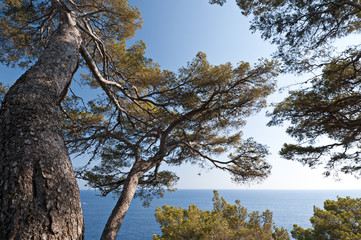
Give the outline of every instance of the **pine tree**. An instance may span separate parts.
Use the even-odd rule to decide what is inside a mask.
[[[284,228],[278,228],[274,226],[271,212],[268,209],[260,214],[258,211],[248,213],[246,208],[241,205],[239,200],[236,200],[234,205],[228,203],[224,198],[219,196],[218,192],[214,190],[213,205],[212,211],[203,211],[193,204],[187,209],[179,207],[169,206],[165,205],[161,208],[157,207],[155,215],[157,222],[161,225],[162,235],[153,235],[153,240],[186,240],[190,239],[209,240],[231,240],[236,239],[259,240],[290,240],[288,233]]]
[[[359,176],[361,168],[361,153],[359,143],[361,135],[360,122],[361,116],[360,100],[361,49],[359,44],[354,43],[344,49],[337,49],[334,44],[335,40],[341,40],[348,41],[347,37],[354,35],[358,36],[361,27],[360,22],[361,5],[359,1],[331,1],[327,0],[313,1],[309,0],[283,1],[273,1],[263,0],[251,1],[241,0],[237,2],[244,15],[253,15],[251,29],[260,32],[262,37],[269,40],[279,48],[274,56],[283,61],[283,71],[295,73],[315,72],[319,74],[305,82],[302,88],[290,92],[289,96],[275,107],[274,111],[269,115],[273,118],[268,125],[279,125],[289,122],[288,133],[297,140],[297,144],[285,144],[280,153],[287,159],[296,160],[311,167],[324,164],[326,176],[340,172]],[[226,1],[213,1],[215,3],[222,4]]]
[[[246,118],[266,107],[266,97],[274,90],[275,84],[274,79],[279,71],[277,62],[264,60],[252,67],[244,61],[234,68],[229,62],[215,67],[208,62],[204,53],[198,53],[192,62],[175,73],[168,71],[160,71],[157,65],[148,59],[139,58],[128,61],[123,61],[127,56],[120,58],[120,65],[126,65],[129,72],[122,75],[127,81],[118,79],[119,86],[114,88],[116,99],[122,109],[112,104],[107,95],[102,98],[92,100],[86,108],[76,96],[70,98],[66,110],[68,116],[65,120],[66,140],[71,151],[75,154],[88,153],[101,162],[92,161],[79,172],[80,177],[88,181],[91,187],[99,188],[104,195],[111,192],[118,193],[120,196],[103,233],[102,239],[114,239],[120,227],[134,195],[143,197],[146,204],[154,195],[162,196],[165,188],[171,189],[178,179],[176,175],[168,171],[161,171],[163,166],[171,165],[179,166],[188,162],[204,167],[213,167],[229,172],[235,182],[248,182],[261,180],[268,176],[271,167],[265,159],[268,154],[267,148],[251,139],[242,139],[241,127],[245,124]],[[124,92],[122,87],[133,90]],[[92,84],[96,88],[101,86]]]
[[[25,67],[29,68],[7,92],[2,103],[0,114],[0,239],[84,239],[84,226],[78,188],[71,163],[64,144],[58,107],[66,94],[74,74],[80,64],[97,73],[101,71],[104,78],[111,67],[111,57],[106,50],[107,46],[117,43],[124,43],[125,39],[132,36],[141,23],[138,10],[129,6],[127,1],[70,1],[53,0],[49,1],[7,0],[2,2],[0,12],[0,62],[7,65]],[[109,91],[107,85],[102,83],[104,91]],[[80,53],[85,63],[79,60]],[[104,65],[100,71],[98,65]]]

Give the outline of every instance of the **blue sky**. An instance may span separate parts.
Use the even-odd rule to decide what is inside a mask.
[[[139,7],[144,21],[142,29],[137,32],[135,40],[143,40],[147,46],[146,55],[160,64],[162,68],[175,71],[193,59],[197,52],[201,51],[207,54],[208,60],[214,65],[230,62],[235,66],[240,61],[256,62],[260,58],[269,58],[275,47],[263,41],[258,33],[252,34],[249,29],[250,18],[243,17],[234,1],[230,0],[222,7],[215,5],[210,5],[207,0],[131,0],[130,2]],[[254,137],[258,142],[268,145],[272,154],[268,159],[273,167],[271,176],[260,184],[244,185],[238,185],[231,182],[229,174],[216,170],[201,169],[196,166],[190,165],[170,168],[181,176],[177,188],[244,189],[359,189],[360,181],[350,176],[339,175],[343,179],[337,182],[332,178],[325,179],[322,175],[323,169],[312,170],[296,162],[288,161],[281,158],[278,153],[283,143],[293,141],[290,137],[285,134],[285,127],[266,127],[268,120],[265,116],[265,110],[248,120],[248,124],[244,130],[244,137]],[[0,81],[13,82],[21,75],[23,71],[0,66],[1,75]],[[279,86],[286,86],[302,80],[300,76],[285,75],[278,79]],[[270,97],[270,103],[280,101],[288,92],[277,92]],[[79,184],[83,189],[83,183]]]

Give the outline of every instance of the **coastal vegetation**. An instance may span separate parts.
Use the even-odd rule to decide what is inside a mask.
[[[263,60],[253,66],[245,61],[234,67],[229,63],[213,66],[208,62],[205,54],[200,52],[187,66],[179,69],[177,73],[169,71],[160,71],[158,65],[143,57],[143,48],[138,48],[140,57],[124,62],[124,56],[117,59],[118,69],[128,69],[122,73],[122,78],[116,75],[112,76],[112,101],[107,94],[92,100],[85,107],[80,99],[73,96],[64,107],[65,111],[63,125],[65,141],[72,154],[88,154],[92,156],[89,163],[77,172],[79,178],[86,180],[91,187],[99,189],[104,196],[110,193],[118,193],[119,199],[108,221],[105,231],[112,232],[105,239],[114,238],[120,227],[134,195],[143,198],[146,204],[155,196],[163,196],[165,189],[172,190],[179,177],[168,170],[161,170],[166,166],[180,166],[187,162],[205,168],[217,168],[230,173],[233,181],[243,183],[262,180],[269,175],[271,167],[266,160],[268,153],[267,147],[260,144],[251,138],[243,139],[241,129],[248,117],[258,112],[266,106],[266,97],[273,92],[275,85],[274,80],[278,73],[278,65],[276,61]],[[85,77],[93,88],[101,88],[90,76]]]
[[[213,208],[211,211],[199,209],[196,205],[192,204],[187,210],[179,207],[163,205],[161,208],[157,206],[155,216],[157,221],[161,227],[162,235],[154,235],[153,240],[180,240],[197,239],[201,240],[212,239],[216,240],[220,239],[231,240],[236,239],[259,240],[287,240],[291,239],[287,231],[282,227],[279,228],[274,225],[273,220],[272,212],[268,210],[261,213],[257,212],[248,213],[246,208],[242,207],[239,200],[235,200],[235,204],[228,204],[224,198],[219,196],[218,192],[214,190],[213,203]],[[322,239],[337,240],[357,240],[361,238],[361,198],[339,197],[335,200],[325,200],[323,209],[314,206],[314,213],[310,220],[312,227],[305,229],[295,224],[291,233],[292,238],[299,240],[318,240]]]
[[[290,240],[289,236],[287,232],[284,228],[278,228],[274,225],[271,212],[267,210],[261,213],[256,211],[248,213],[246,208],[242,207],[237,199],[233,205],[226,202],[224,198],[219,196],[218,192],[214,190],[214,195],[212,199],[213,203],[213,210],[209,211],[202,210],[193,204],[186,209],[179,207],[169,206],[165,205],[161,208],[157,207],[155,215],[157,222],[161,225],[162,235],[154,235],[152,240],[188,240],[192,239],[205,240],[218,240],[225,239],[229,240],[236,239],[259,240]]]
[[[279,47],[272,60],[261,59],[255,64],[241,61],[236,66],[229,63],[210,65],[205,53],[200,52],[186,65],[175,72],[164,69],[145,55],[145,42],[130,42],[142,24],[140,11],[126,0],[87,1],[79,0],[57,0],[43,1],[21,0],[3,0],[0,6],[0,62],[11,67],[17,66],[28,69],[9,89],[0,81],[0,239],[84,239],[84,223],[76,177],[87,181],[90,187],[99,189],[104,196],[111,193],[118,194],[119,199],[103,231],[102,239],[115,239],[134,195],[143,199],[146,206],[153,197],[162,197],[166,190],[173,191],[178,178],[176,174],[163,168],[189,163],[202,168],[217,168],[230,173],[232,180],[238,183],[258,182],[270,175],[271,167],[267,160],[268,148],[253,139],[242,137],[242,129],[248,118],[265,108],[267,97],[276,90],[275,80],[280,73],[317,73],[298,88],[290,92],[288,97],[276,105],[270,116],[269,127],[289,123],[287,132],[297,140],[296,144],[285,144],[280,153],[285,159],[298,161],[311,167],[323,164],[326,177],[339,172],[360,176],[361,153],[359,144],[361,137],[360,46],[355,44],[339,51],[334,50],[334,41],[360,32],[361,5],[358,1],[264,0],[236,0],[242,15],[254,16],[250,29],[260,32],[263,39],[269,40]],[[273,226],[272,215],[269,211],[248,213],[240,204],[230,205],[215,192],[213,211],[202,211],[192,204],[188,210],[166,206],[157,209],[156,217],[163,227],[163,235],[153,239],[170,239],[179,236],[196,236],[207,239],[235,238],[258,239],[289,239],[286,231]],[[291,235],[297,239],[348,239],[359,239],[358,199],[340,198],[336,201],[325,201],[325,211],[317,208],[312,219],[313,229],[303,229],[296,225]],[[69,90],[75,74],[81,72],[81,86],[91,93],[89,102],[84,100],[79,92]],[[74,171],[69,156],[86,156],[89,160],[84,166]],[[211,4],[225,5],[226,0],[209,0]]]
[[[314,214],[311,218],[312,228],[303,229],[295,224],[293,230],[291,231],[292,237],[298,240],[315,240],[322,239],[343,240],[345,239],[356,240],[361,238],[361,198],[352,198],[348,197],[344,198],[338,197],[338,200],[326,200],[324,203],[324,209],[314,207]]]
[[[324,176],[336,175],[340,172],[360,176],[360,158],[361,154],[359,144],[361,135],[360,126],[361,113],[360,104],[361,97],[360,90],[360,64],[361,50],[358,41],[349,41],[349,37],[358,35],[361,27],[360,22],[360,15],[361,5],[359,1],[299,0],[272,1],[264,0],[241,0],[236,2],[244,15],[253,15],[251,30],[260,32],[263,39],[269,40],[279,48],[273,56],[283,63],[282,68],[283,72],[300,74],[311,73],[315,76],[301,83],[299,89],[290,91],[288,97],[275,106],[274,110],[269,115],[271,119],[269,126],[281,125],[285,123],[290,124],[286,132],[297,140],[297,144],[285,143],[280,153],[285,159],[298,161],[311,167],[323,165],[325,169]],[[350,42],[348,47],[337,47],[336,40]],[[227,0],[216,0],[212,3],[224,4]]]
[[[199,53],[191,62],[176,73],[160,69],[159,65],[144,56],[145,45],[141,40],[128,47],[127,42],[141,26],[140,11],[125,0],[109,1],[17,1],[9,0],[1,3],[0,24],[3,29],[0,42],[1,62],[9,66],[17,66],[29,69],[6,93],[1,106],[0,119],[0,150],[1,156],[0,207],[0,234],[2,238],[28,239],[32,238],[83,239],[84,225],[77,184],[68,153],[90,156],[88,164],[76,171],[77,177],[87,180],[92,187],[98,188],[106,195],[112,192],[119,193],[119,199],[104,229],[102,239],[115,239],[138,185],[142,197],[147,201],[154,195],[162,195],[165,188],[171,189],[178,177],[168,171],[160,171],[162,165],[179,165],[188,162],[204,167],[214,167],[230,172],[235,182],[259,181],[268,176],[271,168],[265,159],[268,153],[267,148],[252,139],[242,139],[240,129],[245,123],[245,119],[265,107],[266,98],[275,88],[274,80],[278,73],[278,62],[263,60],[253,66],[246,62],[240,62],[235,68],[229,63],[213,66],[208,62],[204,53]],[[68,92],[74,75],[80,66],[82,70],[83,85],[93,89],[96,97],[87,104],[74,91]],[[223,161],[213,157],[229,153],[228,159]]]

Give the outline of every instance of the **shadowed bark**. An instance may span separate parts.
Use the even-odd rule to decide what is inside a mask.
[[[73,75],[77,68],[81,41],[80,34],[76,27],[63,23],[51,38],[46,49],[35,65],[28,70],[10,89],[5,97],[0,113],[0,239],[84,239],[83,231],[84,225],[78,188],[71,163],[64,144],[58,110],[57,103],[69,85]]]

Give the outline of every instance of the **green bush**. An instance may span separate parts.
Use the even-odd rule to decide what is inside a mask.
[[[157,221],[161,226],[162,236],[154,235],[152,240],[188,240],[195,239],[199,240],[203,239],[208,240],[229,240],[234,239],[257,240],[290,240],[289,235],[284,228],[279,229],[274,226],[272,218],[272,214],[268,209],[261,214],[256,211],[248,214],[247,209],[241,206],[239,200],[236,200],[234,205],[228,204],[222,197],[220,198],[218,192],[214,190],[213,205],[213,211],[206,211],[200,210],[197,206],[193,204],[189,206],[188,210],[177,207],[164,205],[162,208],[157,207],[155,215]]]
[[[300,240],[361,240],[361,198],[354,199],[349,197],[343,198],[339,197],[337,201],[327,200],[324,203],[324,210],[316,207],[314,207],[314,215],[310,218],[313,228],[304,229],[296,225],[291,232],[293,238]]]

